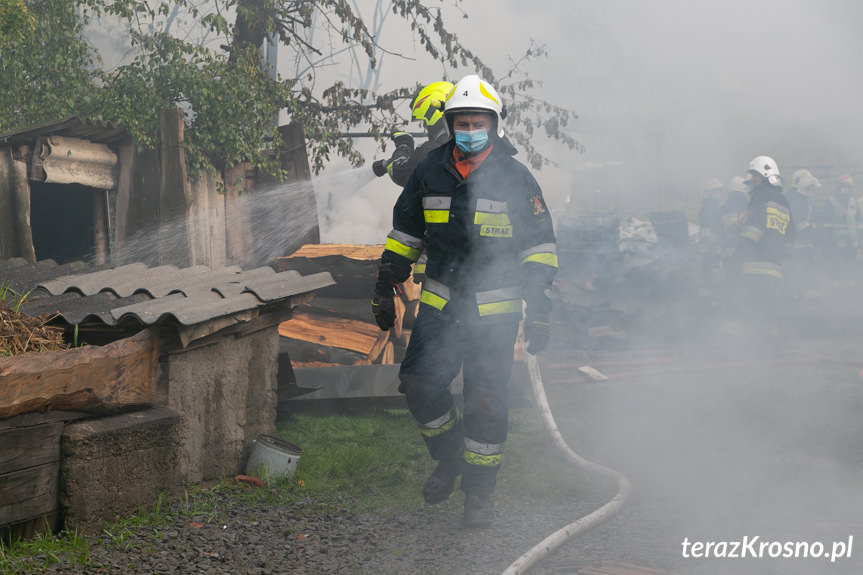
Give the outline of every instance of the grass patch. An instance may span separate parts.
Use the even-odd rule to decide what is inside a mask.
[[[148,537],[160,537],[161,526],[174,523],[181,517],[184,523],[220,523],[226,519],[229,508],[242,505],[248,508],[304,502],[309,512],[325,512],[329,506],[336,505],[359,511],[385,514],[418,509],[422,504],[421,490],[423,482],[434,467],[412,417],[404,409],[345,414],[295,414],[290,419],[279,421],[276,435],[304,449],[293,477],[277,479],[266,487],[252,489],[236,484],[229,478],[212,487],[190,487],[182,497],[170,502],[161,497],[153,507],[139,509],[129,516],[117,518],[104,526],[102,532],[88,539],[78,533],[65,531],[54,536],[40,535],[31,540],[7,541],[0,544],[0,575],[37,573],[54,563],[88,564],[91,545],[107,545],[130,552],[133,546],[146,546],[136,534],[148,530]],[[507,447],[498,481],[496,498],[549,499],[562,502],[574,495],[583,481],[556,450],[534,408],[511,409]]]
[[[358,509],[387,508],[420,503],[419,487],[431,468],[431,463],[413,420],[406,410],[384,410],[371,413],[322,415],[298,414],[278,425],[278,436],[304,448],[294,478],[294,484],[299,485],[306,494],[316,496],[339,494],[356,505]]]

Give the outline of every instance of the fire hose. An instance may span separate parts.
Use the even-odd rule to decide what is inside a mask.
[[[501,575],[518,575],[523,574],[569,539],[588,530],[613,516],[623,507],[631,492],[630,482],[623,474],[585,459],[570,449],[559,430],[556,424],[545,393],[538,360],[535,355],[527,354],[527,365],[533,395],[545,426],[555,444],[563,453],[568,461],[575,465],[578,469],[600,475],[616,482],[618,490],[615,496],[600,508],[551,534],[522,555],[505,570]]]

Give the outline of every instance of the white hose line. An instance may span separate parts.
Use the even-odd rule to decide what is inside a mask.
[[[525,553],[507,568],[501,575],[522,575],[538,562],[570,538],[595,526],[612,516],[620,510],[630,495],[631,487],[629,480],[622,474],[614,470],[586,460],[571,450],[563,438],[555,422],[544,391],[539,364],[535,355],[527,354],[527,363],[533,394],[545,425],[557,447],[562,451],[568,460],[580,469],[598,474],[613,480],[617,483],[618,491],[614,497],[600,508],[576,521],[565,526],[549,536]]]

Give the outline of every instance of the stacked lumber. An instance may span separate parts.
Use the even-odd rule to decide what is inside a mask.
[[[370,303],[377,276],[377,265],[384,248],[382,245],[326,244],[307,244],[289,256],[277,258],[272,265],[278,271],[295,270],[304,275],[324,271],[330,272],[337,284],[316,291],[316,297],[296,308],[291,319],[280,324],[279,331],[282,341],[282,349],[286,350],[294,368],[354,365],[376,365],[397,363],[402,359],[410,337],[410,330],[418,312],[421,285],[414,282],[412,276],[400,285],[401,296],[395,299],[397,316],[394,328],[386,332],[380,330],[374,320]]]

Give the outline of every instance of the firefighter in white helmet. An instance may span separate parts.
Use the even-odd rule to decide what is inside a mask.
[[[777,335],[776,310],[782,279],[782,265],[789,250],[794,228],[791,211],[783,192],[779,169],[774,159],[768,156],[758,156],[751,161],[747,172],[750,190],[750,200],[741,224],[738,246],[735,251],[735,258],[740,272],[731,311],[746,335],[752,337]]]
[[[714,303],[714,289],[717,284],[720,272],[719,241],[722,229],[720,206],[724,185],[719,179],[713,178],[705,183],[699,211],[699,250],[700,268],[698,292],[699,297],[712,307]]]
[[[834,209],[833,229],[834,233],[835,261],[836,265],[834,281],[843,286],[848,285],[853,285],[857,254],[859,245],[858,234],[858,226],[861,222],[861,216],[858,202],[853,193],[854,183],[851,174],[843,174],[838,177],[836,192],[831,196],[830,201]]]
[[[393,208],[393,230],[388,234],[372,305],[377,324],[387,330],[394,324],[393,287],[408,276],[411,266],[425,249],[428,259],[419,312],[400,371],[400,387],[436,467],[422,489],[425,501],[432,505],[448,499],[460,474],[460,488],[464,493],[464,526],[484,527],[494,520],[491,499],[504,450],[508,416],[507,389],[512,367],[514,346],[525,300],[524,330],[529,354],[543,350],[550,340],[551,284],[557,270],[556,246],[551,217],[538,184],[526,167],[512,157],[517,151],[504,136],[502,100],[492,85],[474,74],[459,80],[445,102],[444,115],[452,137],[447,144],[433,150],[418,164]],[[463,373],[464,410],[460,413],[448,388],[461,369]]]
[[[821,186],[819,180],[806,169],[795,171],[787,197],[794,226],[794,240],[789,260],[786,265],[788,294],[794,299],[811,296],[819,292],[815,280],[821,265],[816,258],[813,219],[813,208],[821,199]]]

